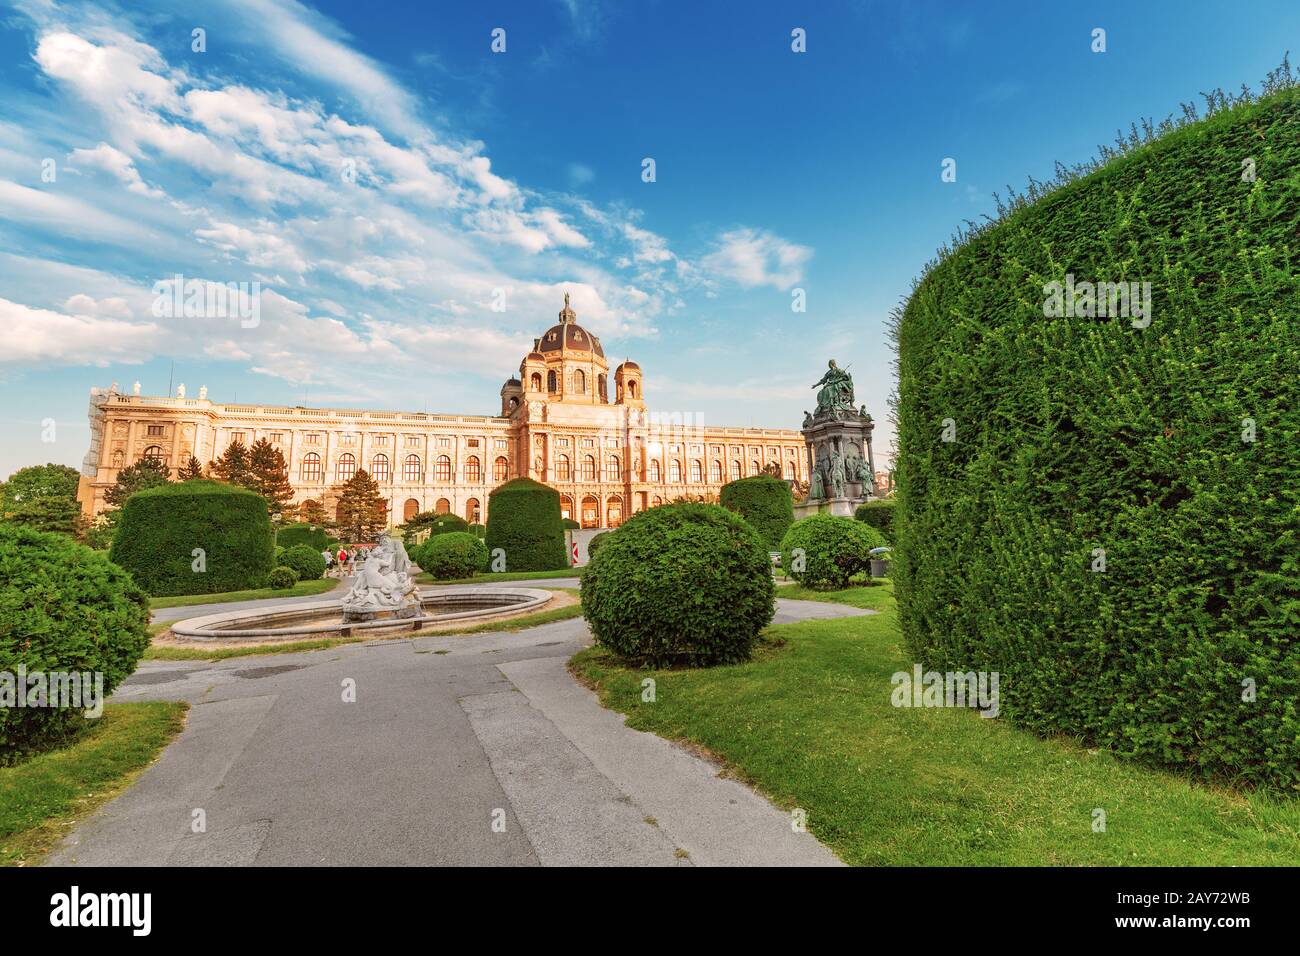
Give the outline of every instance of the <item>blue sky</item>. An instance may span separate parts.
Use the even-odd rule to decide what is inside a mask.
[[[47,460],[78,464],[87,447],[86,398],[90,386],[141,381],[147,394],[165,393],[169,379],[221,401],[338,405],[494,414],[500,385],[571,293],[581,322],[600,335],[612,360],[631,355],[646,369],[646,400],[656,411],[699,415],[706,423],[797,427],[828,357],[852,364],[859,397],[877,418],[879,450],[891,444],[886,401],[893,386],[886,320],[924,264],[960,221],[993,211],[992,192],[1081,160],[1140,116],[1164,117],[1205,89],[1253,84],[1300,43],[1300,4],[1285,2],[964,3],[951,0],[816,3],[553,0],[300,4],[284,0],[213,0],[196,16],[188,4],[139,0],[123,6],[18,0],[0,16],[0,472]],[[154,284],[176,273],[206,282],[261,281],[262,322],[153,316]],[[793,28],[807,30],[807,53],[791,52]],[[940,181],[944,158],[957,159],[957,182]],[[806,290],[807,312],[791,312],[793,288]],[[1106,53],[1090,50],[1095,27],[1106,29]],[[505,53],[491,52],[492,29],[505,29]],[[656,182],[642,182],[643,158],[655,159]],[[206,30],[206,51],[192,50],[193,28]],[[496,290],[505,289],[505,312],[492,309]]]

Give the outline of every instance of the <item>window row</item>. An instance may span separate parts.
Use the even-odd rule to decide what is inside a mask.
[[[304,482],[318,482],[324,479],[324,471],[321,458],[317,453],[310,453],[304,456],[300,464],[300,480]],[[419,482],[424,480],[424,467],[419,455],[408,455],[402,463],[402,479],[407,482]],[[338,482],[348,481],[357,473],[356,457],[348,452],[339,456],[336,464],[335,477]],[[371,461],[370,476],[380,482],[390,481],[392,476],[390,460],[386,454],[376,454]],[[434,481],[449,483],[452,479],[452,462],[450,456],[442,455],[434,459]],[[463,477],[466,482],[477,482],[482,480],[482,466],[478,456],[470,456],[464,462]],[[507,480],[509,472],[508,458],[500,456],[493,463],[493,479],[498,482]]]

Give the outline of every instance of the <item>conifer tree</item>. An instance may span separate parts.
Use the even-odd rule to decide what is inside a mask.
[[[191,454],[188,460],[178,471],[178,479],[182,481],[201,478],[203,477],[203,469],[201,464],[195,456]]]
[[[248,452],[248,479],[244,485],[266,498],[271,514],[288,510],[294,495],[294,490],[290,481],[288,467],[281,451],[264,438],[256,441]]]
[[[250,469],[248,451],[245,445],[237,440],[229,445],[224,453],[214,462],[210,463],[210,470],[212,477],[225,482],[243,487],[248,487]]]
[[[385,500],[380,496],[378,483],[363,469],[358,469],[352,477],[340,487],[336,527],[337,533],[344,542],[357,543],[373,541],[384,528],[386,521]]]

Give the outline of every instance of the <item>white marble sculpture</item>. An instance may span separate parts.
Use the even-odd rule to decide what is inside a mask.
[[[341,603],[345,620],[370,620],[379,612],[395,612],[398,617],[415,616],[419,614],[419,603],[414,582],[410,575],[411,563],[401,542],[386,535],[381,535],[379,542],[366,558],[357,574],[350,590]]]

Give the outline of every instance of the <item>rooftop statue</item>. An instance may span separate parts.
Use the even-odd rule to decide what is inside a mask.
[[[817,406],[815,418],[828,417],[838,418],[840,413],[854,411],[854,391],[852,377],[846,369],[840,369],[833,358],[828,364],[828,370],[812,388],[820,389],[817,394]]]

